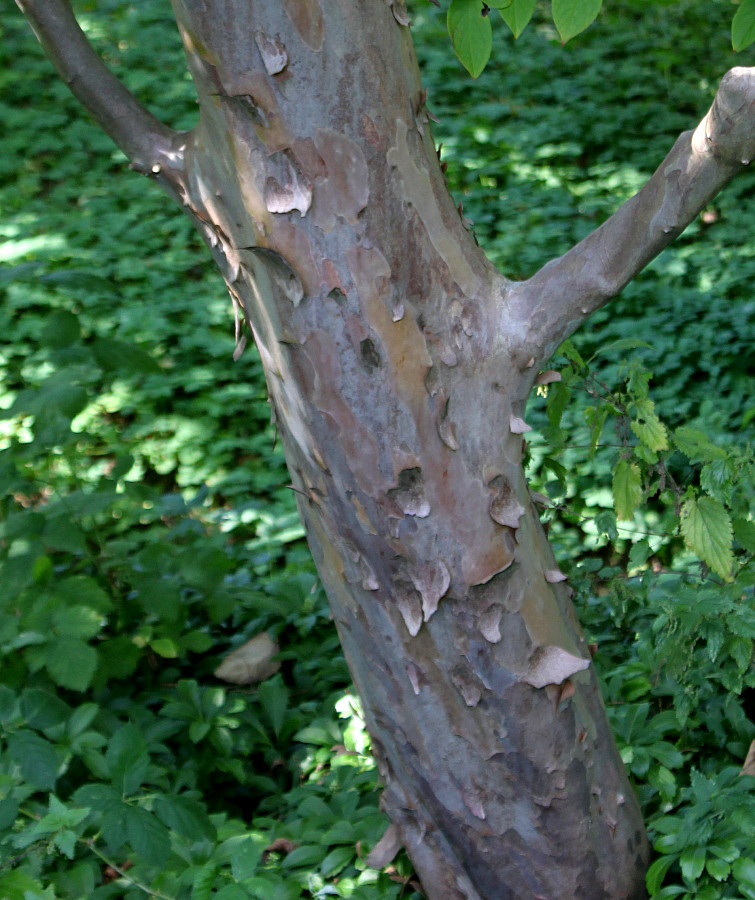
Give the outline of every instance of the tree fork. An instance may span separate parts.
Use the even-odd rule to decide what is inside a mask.
[[[180,201],[210,245],[242,322],[257,342],[303,520],[364,709],[385,787],[383,800],[431,900],[524,900],[528,898],[643,898],[647,848],[640,814],[607,725],[596,679],[564,582],[539,522],[521,467],[526,399],[540,368],[556,345],[658,253],[752,156],[753,70],[732,69],[698,131],[683,135],[647,186],[582,243],[522,284],[512,284],[494,270],[469,234],[445,187],[434,149],[405,15],[401,1],[354,4],[339,0],[283,0],[279,5],[245,0],[173,1],[200,104],[199,124],[188,134],[173,133],[143,110],[87,47],[65,0],[18,0],[62,75],[139,170],[156,177]]]

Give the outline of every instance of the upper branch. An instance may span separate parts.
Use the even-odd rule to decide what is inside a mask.
[[[170,181],[182,170],[182,136],[154,117],[108,69],[92,47],[76,21],[68,0],[16,0],[50,59],[69,88],[100,125],[124,152],[134,169],[145,174],[163,173]]]
[[[593,312],[613,297],[664,248],[678,236],[712,198],[755,157],[755,68],[738,67],[730,70],[723,78],[711,108],[695,130],[681,135],[664,161],[641,191],[625,203],[598,228],[564,255],[548,263],[531,278],[519,286],[520,314],[526,321],[528,346],[544,359]]]

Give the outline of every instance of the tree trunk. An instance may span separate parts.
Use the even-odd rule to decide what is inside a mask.
[[[385,788],[383,800],[431,900],[614,900],[643,897],[647,844],[638,807],[610,735],[590,657],[570,603],[570,592],[548,546],[523,474],[524,406],[539,369],[557,344],[671,240],[751,155],[752,135],[740,136],[733,113],[752,103],[753,77],[738,69],[697,132],[683,135],[647,187],[582,244],[523,284],[512,284],[495,271],[478,248],[448,194],[435,153],[402,0],[281,0],[173,0],[200,104],[200,124],[185,136],[166,132],[113,80],[103,95],[106,74],[79,34],[63,0],[18,0],[65,78],[141,170],[157,179],[180,201],[206,238],[235,301],[240,352],[247,328],[258,346],[303,520],[364,709]]]

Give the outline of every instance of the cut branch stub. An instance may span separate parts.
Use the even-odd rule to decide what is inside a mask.
[[[388,495],[403,514],[421,518],[429,516],[431,510],[430,505],[425,497],[422,470],[417,467],[402,470],[399,474],[398,487],[389,490]]]

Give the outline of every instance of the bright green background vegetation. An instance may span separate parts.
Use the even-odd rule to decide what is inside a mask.
[[[364,857],[384,831],[369,746],[321,590],[306,550],[269,415],[260,364],[251,348],[234,364],[231,304],[191,226],[151,184],[127,170],[120,154],[88,121],[50,70],[11,1],[2,0],[0,172],[0,622],[0,896],[16,900],[162,897],[177,900],[295,900],[300,897],[411,898],[410,867],[402,857],[383,873],[368,869]],[[755,181],[748,173],[730,186],[680,239],[557,355],[563,378],[530,404],[531,479],[553,502],[545,516],[592,642],[620,748],[644,808],[657,855],[648,880],[653,898],[755,898],[755,807],[752,778],[738,775],[755,734],[752,464],[755,259],[752,226]],[[678,133],[699,121],[725,68],[749,61],[729,50],[732,7],[728,1],[636,3],[609,3],[597,24],[561,48],[551,19],[539,11],[516,45],[500,20],[495,23],[493,60],[473,85],[450,50],[444,12],[416,2],[415,34],[450,183],[481,243],[510,278],[524,278],[597,225],[653,171]],[[84,26],[112,67],[170,125],[189,128],[196,110],[166,5],[101,0],[77,4]],[[264,630],[280,641],[282,670],[257,687],[233,687],[212,675],[226,653]]]

